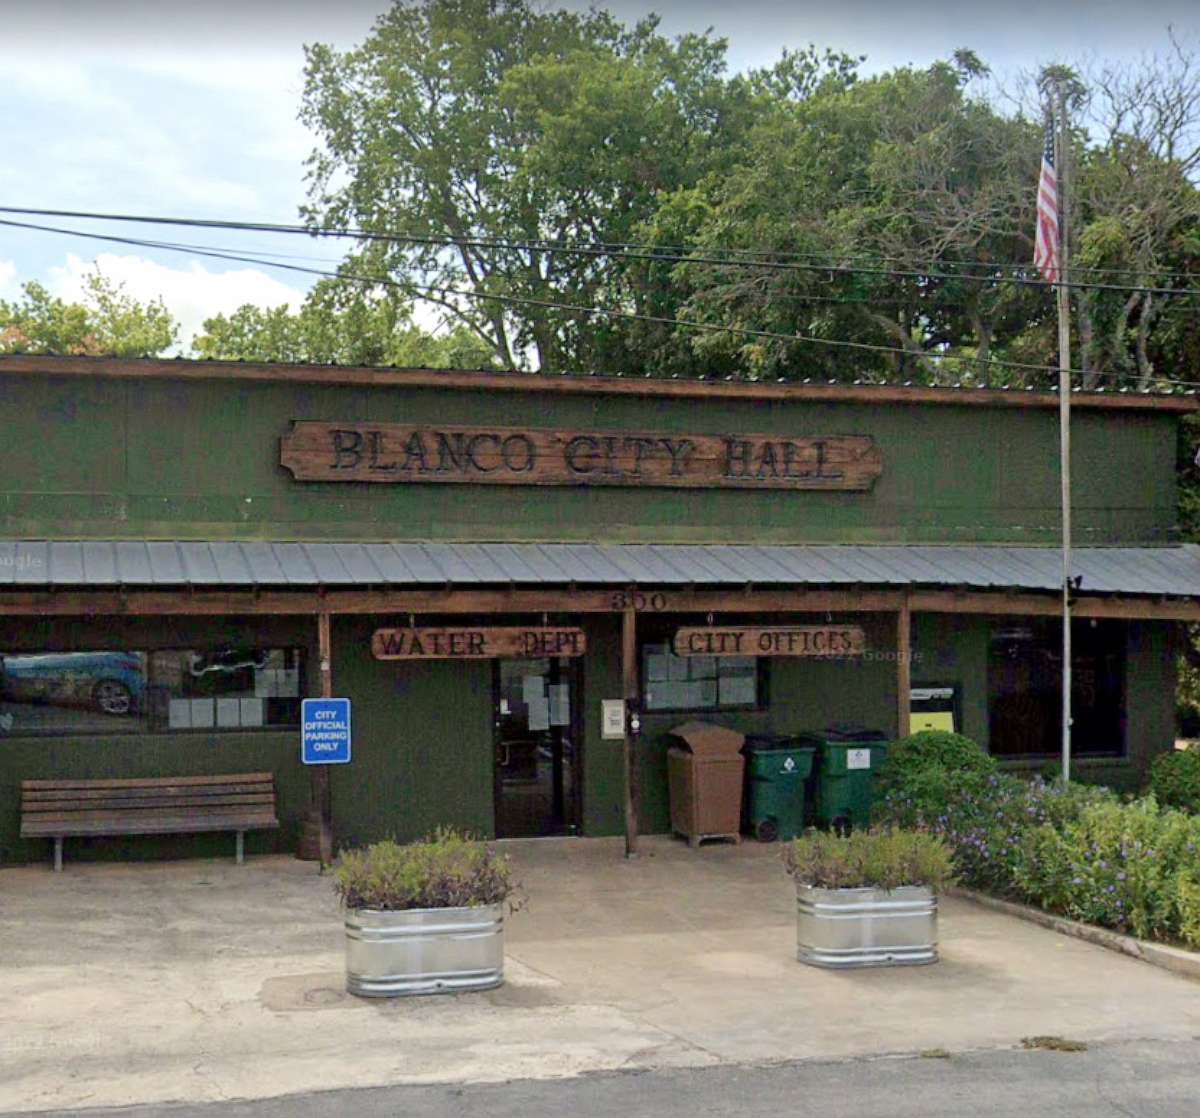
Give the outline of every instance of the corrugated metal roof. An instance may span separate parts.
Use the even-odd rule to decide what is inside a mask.
[[[294,587],[376,585],[685,585],[811,585],[952,586],[973,589],[1057,590],[1061,557],[1054,547],[887,545],[809,545],[797,546],[424,543],[300,543],[296,542],[0,540],[0,587],[91,586],[219,586]],[[1200,597],[1200,545],[1167,547],[1080,548],[1073,553],[1073,573],[1082,578],[1081,592]]]

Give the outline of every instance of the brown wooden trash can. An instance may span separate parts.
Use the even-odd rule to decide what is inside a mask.
[[[687,838],[690,846],[695,847],[704,839],[719,838],[740,842],[740,832],[744,761],[741,751],[745,736],[729,728],[693,720],[668,731],[674,743],[669,747],[667,756],[671,831]]]

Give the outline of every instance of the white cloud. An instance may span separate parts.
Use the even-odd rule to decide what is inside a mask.
[[[50,268],[47,285],[53,294],[68,300],[81,300],[85,291],[84,282],[87,275],[97,269],[109,280],[122,284],[128,294],[142,302],[160,298],[180,325],[180,352],[188,353],[193,336],[201,331],[205,319],[221,313],[228,314],[247,303],[267,307],[286,304],[295,309],[303,302],[306,292],[283,283],[258,269],[248,267],[215,273],[198,262],[176,269],[136,255],[102,254],[94,260],[87,260],[70,253],[65,264]],[[0,262],[0,283],[5,275]]]
[[[16,264],[12,260],[0,259],[0,298],[10,298],[18,294],[18,286],[16,282],[17,270]]]

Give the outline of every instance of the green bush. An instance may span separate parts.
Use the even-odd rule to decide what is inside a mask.
[[[394,910],[483,906],[503,902],[514,890],[508,858],[483,843],[450,829],[442,829],[423,842],[401,845],[389,840],[342,853],[333,868],[333,885],[344,907],[355,909]]]
[[[1186,749],[1162,754],[1155,758],[1150,768],[1149,789],[1161,805],[1182,809],[1193,814],[1200,814],[1200,750]]]
[[[1075,816],[1047,820],[1029,830],[1023,839],[1024,855],[1015,873],[1016,886],[1026,899],[1070,917],[1127,932],[1142,938],[1176,939],[1200,948],[1200,818],[1160,806],[1152,796],[1124,804],[1111,797],[1100,797],[1083,806]]]
[[[950,850],[937,838],[925,832],[875,828],[869,831],[856,831],[844,836],[810,830],[783,849],[786,868],[799,884],[823,888],[881,888],[889,890],[909,885],[943,888],[953,881]]]
[[[962,787],[979,789],[987,779],[997,772],[997,762],[970,738],[950,732],[929,730],[910,735],[890,745],[876,784],[876,795],[886,798],[890,795],[907,799],[924,815],[936,815]]]
[[[1114,797],[1106,790],[1090,786],[1049,784],[1037,779],[1029,782],[1002,773],[952,772],[930,768],[913,775],[902,788],[891,791],[876,806],[877,819],[892,826],[927,829],[945,841],[952,852],[957,879],[966,886],[1006,896],[1021,895],[1015,878],[1027,855],[1021,840],[1030,829],[1048,821],[1058,827],[1077,817],[1087,805]]]
[[[1200,804],[1193,796],[1200,788],[1200,754],[1176,753],[1158,758],[1152,768],[1151,786],[1156,795],[1125,802],[1108,789],[1074,782],[1023,781],[976,765],[958,763],[958,747],[944,754],[950,761],[904,759],[876,808],[877,818],[894,827],[926,828],[950,850],[957,880],[974,888],[1030,902],[1051,911],[1141,937],[1179,941],[1200,949],[1200,816],[1168,806]]]

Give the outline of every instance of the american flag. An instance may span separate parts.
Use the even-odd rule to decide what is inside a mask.
[[[1061,265],[1057,185],[1054,146],[1054,122],[1052,116],[1047,122],[1044,147],[1037,194],[1037,224],[1034,257],[1034,263],[1047,283],[1054,284],[1059,282]]]

